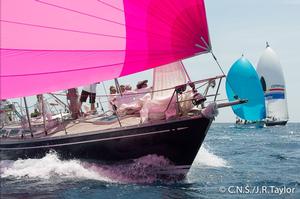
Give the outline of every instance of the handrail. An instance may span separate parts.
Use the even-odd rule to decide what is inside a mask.
[[[198,84],[213,80],[217,79],[221,79],[227,76],[224,75],[220,75],[213,77],[195,81],[186,83],[185,84],[181,84],[181,85]],[[149,91],[136,93],[127,93],[126,96],[134,95],[138,95],[143,94],[152,93],[164,91],[171,90],[175,89],[177,87],[171,87],[167,88],[153,91]],[[119,94],[115,94],[111,95],[110,94],[108,95],[96,95],[96,97],[101,97],[116,96],[114,97],[119,96],[123,96]],[[52,93],[50,94],[62,96],[66,96],[66,94],[56,93]]]

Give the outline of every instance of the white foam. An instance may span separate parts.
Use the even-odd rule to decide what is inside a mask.
[[[69,178],[91,179],[95,180],[106,181],[111,181],[111,180],[102,175],[98,172],[95,171],[93,167],[86,166],[77,160],[73,160],[63,161],[58,158],[57,154],[53,153],[49,153],[44,157],[40,159],[22,159],[14,161],[1,161],[1,177],[7,177],[24,178],[22,177],[35,178],[48,179],[52,177]]]
[[[170,162],[162,156],[152,155],[148,155],[137,159],[130,163],[126,164],[109,165],[92,163],[83,162],[79,160],[60,160],[58,156],[55,152],[51,152],[41,159],[22,159],[14,161],[0,161],[0,171],[1,177],[8,178],[32,178],[47,179],[54,178],[77,179],[89,179],[103,181],[113,183],[149,183],[157,181],[157,175],[155,172],[161,169],[169,166]]]
[[[209,151],[209,149],[207,149],[207,146],[202,146],[199,151],[197,155],[193,164],[196,166],[201,167],[205,166],[206,167],[230,167],[227,162],[227,161]]]
[[[126,183],[131,182],[151,183],[156,181],[157,177],[156,171],[159,171],[170,166],[170,162],[161,156],[153,155],[149,155],[139,158],[128,164],[120,165],[108,165],[87,163],[79,160],[61,160],[56,153],[52,152],[40,159],[22,159],[14,161],[0,161],[0,171],[1,177],[8,178],[8,177],[19,178],[33,178],[48,179],[52,178],[83,179],[89,179],[110,182]],[[194,162],[193,167],[203,168],[204,167],[229,167],[227,161],[209,151],[207,148],[202,146]]]

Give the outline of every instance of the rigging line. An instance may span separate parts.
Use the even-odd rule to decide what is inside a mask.
[[[3,20],[0,20],[4,22],[19,24],[20,25],[24,25],[33,26],[41,28],[46,28],[58,30],[74,32],[79,33],[89,34],[101,36],[112,37],[121,38],[125,38],[125,37],[114,35],[110,35],[106,34],[89,32],[85,31],[75,30],[61,28],[44,26],[42,25],[31,24],[20,22],[15,22]],[[167,36],[160,34],[148,31],[147,30],[138,28],[115,22],[115,23],[126,26],[126,27],[135,29],[136,30],[141,31],[154,35],[161,37],[165,37],[166,38]],[[84,14],[91,17],[95,17],[99,19],[99,17],[91,15],[74,10],[57,6],[60,8],[69,10],[75,12],[79,13]],[[137,38],[128,38],[127,36],[127,39],[134,40]],[[181,38],[178,37],[176,40],[181,41]],[[115,21],[107,20],[110,22],[114,22]],[[104,19],[102,20],[106,20],[108,19]],[[40,2],[43,3],[45,2]],[[169,25],[171,24],[166,24]],[[55,6],[54,4],[53,6]],[[101,17],[100,19],[102,19]],[[163,39],[162,41],[164,41]]]
[[[174,4],[169,2],[169,6],[168,6],[171,11],[169,9],[169,12],[164,12],[160,7],[156,7],[151,9],[146,8],[148,7],[148,5],[144,3],[146,2],[140,1],[141,5],[143,5],[145,9],[148,9],[150,15],[160,21],[164,24],[170,27],[172,27],[173,24],[169,23],[170,22],[161,17],[161,15],[154,14],[152,13],[157,13],[156,11],[158,10],[158,13],[164,13],[171,15],[174,15],[175,11],[177,13],[179,13],[177,9],[172,5]],[[193,32],[193,29],[189,29],[188,31],[189,26],[184,23],[186,28],[187,29],[179,29],[177,30],[186,33],[184,34],[190,35],[191,32]],[[176,36],[176,40],[178,40],[178,42],[181,38],[180,36]],[[200,29],[201,31],[201,28]]]
[[[34,107],[39,103],[37,102],[32,104],[31,104],[27,106],[30,110],[32,108]],[[53,98],[50,97],[46,97],[48,98],[43,99],[48,103],[49,100]],[[20,107],[24,109],[25,107],[24,108],[21,104]]]
[[[125,11],[119,8],[108,3],[104,2],[100,0],[96,0],[99,2],[105,5],[115,9],[117,10],[125,13]]]
[[[203,87],[209,83],[207,82],[203,84],[198,86],[199,87],[196,87],[197,90]]]
[[[135,51],[133,50],[127,50],[123,49],[125,50],[117,49],[111,49],[103,50],[105,49],[93,50],[79,50],[75,49],[69,50],[64,50],[54,49],[56,50],[50,49],[24,49],[8,48],[1,48],[0,50],[2,51],[6,51],[5,53],[9,54],[8,53],[7,51],[12,51],[9,53],[14,53],[14,51],[48,51],[52,52],[50,51],[67,52],[75,52],[73,53],[80,52],[114,52],[121,51],[119,52],[126,51]]]
[[[0,75],[0,77],[12,77],[27,76],[44,75],[59,73],[69,72],[87,70],[101,68],[105,68],[107,67],[119,65],[123,65],[124,66],[125,62],[129,64],[139,63],[140,62],[144,62],[148,60],[149,59],[142,59],[140,60],[130,61],[111,64],[98,66],[84,68],[74,69],[65,70],[57,71],[44,72],[36,73],[23,74],[9,75]],[[167,59],[173,58],[173,55],[179,54],[183,53],[181,51],[180,52],[174,53],[174,51],[172,55],[168,54],[158,54],[161,56],[156,56],[156,59],[152,58],[152,60],[159,60],[163,57],[164,58],[169,58]],[[164,62],[158,65],[162,65],[167,64]],[[149,67],[152,68],[156,66],[154,66]],[[178,60],[182,58],[178,58],[177,60]],[[177,61],[176,60],[172,60],[175,61]],[[124,69],[124,67],[122,68]],[[121,73],[122,75],[122,72]]]
[[[142,1],[140,2],[142,6],[143,5],[145,9],[147,9],[149,14],[153,17],[154,17],[160,21],[164,24],[168,26],[169,26],[173,25],[167,22],[169,21],[167,21],[163,18],[159,17],[162,15],[153,14],[153,13],[157,13],[156,11],[158,11],[158,13],[166,13],[168,13],[163,11],[159,8],[161,7],[155,7],[155,8],[152,6],[148,6],[145,2]],[[169,9],[171,9],[170,6]],[[150,8],[152,9],[149,9]]]
[[[125,63],[126,62],[128,64],[134,64],[147,61],[148,59],[148,57],[145,58],[132,61],[127,61],[118,63],[104,65],[98,66],[90,67],[75,69],[66,70],[56,71],[44,72],[31,74],[27,74],[9,75],[0,75],[0,77],[5,77],[22,76],[41,75],[46,74],[57,73],[68,72],[84,70],[94,69],[99,68],[103,68],[118,65],[124,65]],[[156,57],[151,59],[153,61],[157,60],[161,60],[161,58],[164,58],[168,60],[168,59],[173,58],[174,55],[179,55],[183,53],[185,51],[180,51],[176,52],[172,52],[172,54],[168,53],[170,52],[165,53],[161,53],[154,56]],[[168,64],[165,62],[162,63],[158,65],[161,65]],[[175,60],[172,59],[170,59],[174,61],[182,59],[180,58],[179,58]],[[149,53],[144,54],[147,55],[149,55]],[[154,67],[156,66],[151,66]],[[138,57],[137,55],[136,57]],[[184,57],[186,57],[185,55]]]
[[[173,52],[175,51],[171,50],[153,50],[151,51],[147,49],[137,50],[124,49],[124,50],[119,49],[113,50],[114,49],[108,50],[110,49],[106,50],[101,49],[97,50],[78,50],[74,49],[70,50],[48,49],[26,49],[8,48],[0,48],[0,51],[2,51],[2,53],[5,53],[5,56],[15,56],[10,54],[14,54],[19,55],[21,54],[14,51],[25,51],[23,52],[25,55],[26,51],[31,51],[36,52],[40,51],[47,52],[57,52],[74,53],[78,53],[85,52],[90,53],[115,52],[124,52],[124,51],[132,53],[135,52],[139,55],[143,53],[150,54],[161,54],[161,52],[168,53]],[[186,52],[188,50],[184,49],[186,50],[178,50],[174,52]],[[178,49],[182,49],[182,46],[178,46],[177,45]],[[192,47],[191,50],[193,50]],[[205,50],[207,50],[206,47]]]
[[[136,18],[137,17],[139,17],[132,14],[127,11],[125,11],[110,4],[102,1],[100,0],[98,0],[98,2],[115,9],[122,12],[127,15],[130,15]],[[171,27],[172,25],[173,24],[167,23],[169,21],[163,20],[164,19],[160,17],[162,15],[159,15],[159,16],[155,14],[155,16],[151,10],[149,10],[149,14],[153,17],[154,17],[158,20],[162,22],[164,24]],[[146,32],[160,36],[162,36],[162,35],[155,33],[149,32],[151,31],[146,31],[146,30],[134,27],[129,26],[127,27],[142,31]],[[143,1],[142,1],[140,1],[141,5],[144,5],[145,10],[147,6]],[[193,32],[191,28],[190,31],[184,31],[187,33]],[[181,41],[179,35],[178,38],[175,40]],[[171,3],[170,5],[172,5]]]
[[[122,25],[124,26],[125,24],[111,20],[100,17],[93,15],[87,13],[81,12],[77,10],[72,9],[65,7],[54,4],[48,3],[41,0],[35,0],[36,2],[41,3],[46,5],[51,6],[62,9],[73,12],[84,15],[95,18],[105,21],[112,23],[119,24],[117,25]]]
[[[191,21],[196,21],[190,14],[190,12],[184,12],[184,17],[182,18],[180,18],[182,23],[183,24],[185,28],[184,30],[186,30],[185,33],[189,33],[188,34],[194,30],[193,28],[195,28],[190,26],[186,23],[187,20]],[[201,15],[198,15],[199,19],[198,22],[200,22],[199,27],[200,27],[199,30],[200,35],[198,35],[198,37],[202,35],[208,34],[204,31],[202,27],[208,27],[206,23],[204,23],[206,22],[202,20],[204,19],[199,16]],[[171,3],[170,4],[170,8],[174,10],[173,11],[169,13],[172,13],[178,10],[173,6],[175,4]],[[205,8],[203,8],[202,4],[197,4],[197,6],[202,7],[205,12]],[[186,19],[186,20],[182,20],[182,19]],[[199,11],[200,12],[201,8]],[[180,31],[182,31],[181,29]]]
[[[104,2],[100,0],[97,0],[98,2],[110,7],[122,12],[125,14],[130,15],[136,18],[137,17],[139,16],[133,15],[135,14],[129,13],[129,12],[116,7],[108,3]],[[169,24],[164,21],[160,18],[157,17],[157,15],[153,15],[149,12],[150,15],[155,17],[163,23],[167,25],[172,25],[170,24]],[[144,7],[146,10],[147,6],[146,3],[145,5],[143,1],[140,1],[140,4],[145,6]]]
[[[227,80],[227,77],[222,68],[220,64],[217,59],[217,58],[213,52],[211,46],[209,46],[206,42],[202,36],[201,39],[207,47],[209,51],[212,55],[220,70],[223,74],[226,80]],[[237,93],[235,92],[233,88],[235,88],[231,85],[230,81],[226,81],[230,87],[234,94],[234,95],[238,97]]]
[[[225,77],[226,79],[226,75],[223,70],[220,64],[217,59],[217,58],[213,52],[212,47],[211,49],[211,45],[210,47],[202,36],[201,39],[206,46],[207,49],[212,55],[220,70]],[[201,45],[197,44],[196,45],[197,47],[202,48],[203,48]]]
[[[149,66],[147,67],[146,68],[145,62],[146,60],[149,64],[149,58],[137,60],[133,62],[134,61],[129,61],[125,62],[127,63],[134,64],[132,63],[138,64],[142,64],[142,67],[136,70],[134,70],[134,74],[135,73],[145,70],[146,69],[144,68],[149,69],[164,65],[184,59],[187,59],[191,57],[194,57],[194,53],[191,52],[188,57],[186,54],[182,54],[181,52],[179,53],[167,54],[163,54],[160,56],[155,56],[155,58],[151,58],[152,63],[147,65]],[[130,73],[124,71],[128,70],[128,68],[130,68],[130,64],[129,67],[126,64],[125,66],[127,67],[123,67],[122,70],[120,77],[124,76],[124,72],[126,76],[127,75],[132,74],[132,72],[131,68],[129,71],[131,71]],[[208,53],[203,51],[204,52],[197,53],[200,54]],[[178,55],[176,59],[174,59],[174,55]],[[163,61],[161,61],[162,59],[163,57]],[[158,62],[153,62],[156,61]]]
[[[105,93],[105,96],[108,97],[108,96],[104,82],[105,81],[102,81],[102,85]]]
[[[29,73],[25,74],[5,75],[0,75],[0,77],[12,77],[27,76],[44,75],[60,73],[69,72],[79,71],[86,70],[101,68],[104,68],[112,66],[123,65],[124,67],[125,62],[121,62],[119,63],[111,64],[98,66],[82,68],[77,69],[73,69],[57,71],[42,72],[38,73]],[[143,62],[147,60],[148,59],[142,59],[140,60],[133,61],[129,62],[129,61],[126,63],[134,63]],[[168,57],[172,57],[171,55],[167,54],[159,54],[163,57],[168,56]],[[151,60],[158,60],[162,57],[156,56],[157,58]]]
[[[212,51],[211,43],[208,44],[202,36],[201,35],[201,39],[207,48],[207,51],[208,49],[211,53]]]
[[[225,75],[225,77],[226,79],[226,75],[223,70],[215,55],[211,49],[210,53],[211,53],[219,68],[223,75]]]
[[[182,61],[181,59],[180,62],[184,71],[186,76],[187,76],[189,82],[191,82],[191,79],[187,71],[185,66]]]
[[[208,49],[204,47],[199,44],[195,44],[195,46],[204,50],[208,50]]]
[[[49,4],[51,3],[44,2],[40,0],[36,0],[37,2],[42,3],[46,5],[51,6],[62,9],[66,10],[80,14],[84,15],[98,19],[108,22],[118,24],[116,25],[121,25],[127,27],[137,30],[145,32],[162,37],[164,37],[164,35],[159,34],[150,32],[144,29],[142,29],[126,25],[127,24],[122,23],[107,19],[103,18],[97,16],[82,12],[72,9],[65,7],[60,6],[55,4]]]
[[[227,81],[226,81],[230,87],[234,94],[234,95],[238,97],[238,96],[234,89],[232,88],[234,88],[231,83],[232,82],[228,81],[227,77],[224,72],[216,57],[212,51],[211,52],[211,53],[216,62],[219,67],[219,68],[225,77]]]
[[[196,47],[197,47],[203,50],[207,50],[206,51],[211,53],[212,51],[211,45],[208,45],[204,38],[201,36],[201,38],[200,38],[206,47],[205,47],[201,45],[196,43],[195,46]],[[201,53],[196,53],[196,55],[200,55],[202,53],[200,52]],[[223,75],[225,75],[224,72]]]
[[[12,77],[27,76],[44,75],[51,74],[67,72],[79,71],[93,69],[100,68],[111,67],[109,66],[120,65],[124,63],[115,63],[117,64],[113,64],[98,66],[84,68],[74,69],[58,71],[43,72],[37,73],[22,74],[10,75],[0,75],[0,77]]]
[[[109,96],[108,96],[104,82],[103,80],[102,83],[102,84],[106,98],[107,102],[111,101],[109,100]],[[101,97],[103,96],[96,96],[100,98],[101,101]]]
[[[178,21],[180,20],[182,25],[184,25],[184,29],[182,31],[182,27],[179,31],[183,32],[188,35],[192,32],[194,32],[194,27],[192,27],[187,23],[185,22],[189,21],[193,21],[192,22],[196,21],[190,14],[190,12],[183,12],[184,16],[182,18],[178,19]],[[178,10],[174,7],[174,3],[170,1],[168,1],[172,3],[169,3],[171,9],[173,9],[168,13],[174,14],[172,13],[177,11]],[[201,35],[203,35],[203,29],[200,27],[203,27],[202,21],[202,17],[201,19],[199,15],[200,28],[197,30],[199,30]],[[185,19],[187,20],[182,20]],[[205,28],[205,23],[204,26]],[[199,11],[200,13],[200,10]]]
[[[170,53],[168,51],[164,53],[154,53],[133,54],[127,55],[131,58],[127,60],[126,55],[121,62],[117,63],[112,63],[96,66],[87,67],[67,70],[63,70],[46,72],[40,72],[44,74],[50,73],[69,72],[70,72],[78,70],[86,70],[90,69],[103,68],[113,66],[117,66],[119,65],[126,66],[129,64],[141,64],[142,66],[141,65],[142,68],[147,66],[146,63],[149,62],[149,57],[151,57],[152,64],[149,66],[152,67],[167,64],[171,62],[175,62],[182,59],[189,58],[189,54],[190,55],[195,53],[192,51],[178,51]],[[11,74],[5,75],[1,74],[0,77],[7,77],[17,75],[15,74]],[[63,61],[61,66],[66,67],[68,67]],[[76,66],[74,62],[72,67]],[[67,56],[70,57],[74,57],[74,55],[70,55],[72,56]],[[178,58],[174,59],[174,56]],[[25,74],[27,73],[23,74],[21,75],[27,75]],[[207,52],[203,52],[201,53],[205,53]],[[39,56],[41,55],[37,55],[35,56]]]
[[[30,26],[34,27],[50,29],[63,31],[70,32],[85,34],[100,36],[107,37],[122,39],[133,40],[137,40],[137,38],[133,38],[120,36],[116,35],[112,35],[97,33],[90,32],[84,31],[76,30],[61,28],[46,26],[34,24],[30,24],[21,22],[11,21],[4,20],[0,20],[0,21],[8,23],[18,24],[19,25]],[[156,38],[159,38],[161,43],[164,42],[168,42],[165,40],[160,38],[168,38],[167,36],[155,33],[150,32],[145,30],[143,30],[144,32],[149,33],[156,36],[152,36],[150,37],[161,36]],[[182,41],[182,39],[177,39],[173,41]]]
[[[40,25],[25,23],[21,22],[11,21],[3,20],[1,19],[0,21],[8,23],[11,23],[21,25],[36,27],[50,29],[63,31],[79,33],[93,35],[109,37],[124,39],[126,39],[126,37],[119,36],[115,35],[110,35],[98,33],[89,32],[85,31],[81,31],[77,30],[68,29],[53,27]]]
[[[227,76],[225,74],[223,70],[216,57],[212,50],[211,49],[211,53],[216,62],[219,67],[219,68],[225,77],[225,78],[227,81],[226,81],[230,87],[234,94],[234,95],[238,97],[238,96],[234,89],[232,88],[234,88],[231,83],[232,82],[228,81]]]

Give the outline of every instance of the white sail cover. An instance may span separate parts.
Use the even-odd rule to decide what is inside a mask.
[[[287,105],[286,90],[284,77],[281,65],[278,57],[276,53],[267,45],[267,47],[260,58],[258,63],[257,70],[265,94],[266,110],[267,120],[284,121],[288,121],[288,110]]]
[[[183,84],[187,83],[188,79],[183,65],[181,61],[176,61],[178,62],[171,63],[160,67],[154,68],[153,75],[153,88],[156,92],[157,91],[164,89],[170,88]],[[153,93],[153,99],[155,99],[172,95],[174,91],[174,89],[169,89],[169,90],[157,92]]]
[[[176,62],[172,63],[159,67],[155,68],[153,71],[153,90],[155,91],[152,96],[152,99],[149,98],[144,101],[143,107],[140,112],[141,116],[143,122],[150,120],[151,121],[167,119],[176,115],[176,97],[172,95],[174,91],[173,87],[187,83],[188,79],[183,65],[180,60]],[[192,108],[189,106],[190,102],[190,101],[184,103],[180,103],[182,111]],[[185,100],[184,97],[190,97],[191,91],[187,94],[181,96],[181,100]]]

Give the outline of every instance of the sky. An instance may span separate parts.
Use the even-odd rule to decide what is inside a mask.
[[[282,65],[285,78],[288,102],[289,116],[291,122],[300,122],[300,107],[299,102],[300,96],[299,92],[300,80],[300,63],[299,59],[300,47],[300,0],[251,0],[246,1],[238,0],[206,0],[206,9],[210,35],[213,50],[225,73],[227,73],[231,65],[244,54],[247,59],[256,67],[259,58],[265,48],[266,41],[268,41],[271,47],[278,55]],[[221,74],[220,70],[210,54],[204,54],[183,61],[192,80],[197,80]],[[128,77],[120,78],[120,84],[132,83],[133,86],[137,81],[144,79],[150,79],[151,71],[146,71]],[[216,122],[235,122],[235,117],[230,108],[219,109],[219,115],[216,119]],[[218,97],[221,99],[226,98],[225,85],[223,80],[220,91],[222,94]],[[104,94],[102,86],[98,86],[98,94]],[[105,82],[107,88],[114,83],[111,81]],[[33,99],[28,102],[33,104]]]

